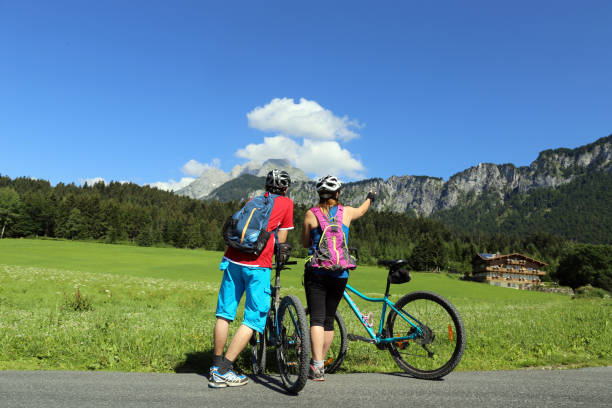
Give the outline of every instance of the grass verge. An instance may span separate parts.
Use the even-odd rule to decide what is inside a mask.
[[[177,372],[206,372],[211,359],[215,307],[220,275],[216,266],[221,254],[212,252],[151,248],[136,248],[88,243],[54,242],[57,253],[50,249],[45,241],[15,240],[7,245],[3,239],[0,243],[0,369],[117,370],[122,371]],[[416,273],[411,283],[391,287],[394,298],[414,290],[430,290],[446,296],[461,313],[467,332],[467,347],[458,370],[486,370],[534,367],[571,367],[612,365],[612,347],[611,300],[596,298],[574,299],[567,296],[546,293],[518,291],[456,280],[445,275]],[[386,372],[398,370],[389,354],[364,343],[352,342],[341,372]],[[364,266],[351,274],[350,283],[373,297],[384,292],[385,270]],[[304,299],[299,266],[281,277],[283,294],[293,293]],[[363,329],[343,302],[340,307],[350,332],[360,334]],[[372,311],[377,322],[380,318],[372,304],[358,300],[359,307],[366,312]],[[237,365],[249,373],[248,352],[244,351]],[[157,259],[184,259],[183,266],[176,267],[168,260],[160,268]],[[47,257],[26,257],[26,248],[30,251],[41,250]],[[178,276],[175,271],[182,269],[187,272]],[[46,261],[55,267],[40,266]],[[190,271],[186,264],[196,265]],[[77,259],[88,259],[81,264]],[[35,245],[44,242],[40,249]]]

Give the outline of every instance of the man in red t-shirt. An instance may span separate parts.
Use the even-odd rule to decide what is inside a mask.
[[[216,313],[217,318],[214,330],[214,348],[213,363],[210,369],[209,386],[215,388],[245,385],[248,381],[247,376],[236,374],[233,369],[233,363],[240,353],[246,346],[255,331],[263,333],[270,304],[271,291],[270,286],[272,261],[275,245],[286,242],[288,231],[293,229],[293,201],[285,196],[291,181],[288,172],[274,169],[266,177],[266,194],[273,194],[274,202],[266,230],[273,233],[260,255],[249,254],[230,247],[227,248],[220,266],[224,273],[220,288]],[[242,296],[246,292],[244,320],[234,335],[224,356],[223,351],[227,342],[230,324],[235,318],[237,308]]]

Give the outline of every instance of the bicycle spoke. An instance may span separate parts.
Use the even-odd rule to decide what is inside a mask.
[[[444,299],[428,292],[419,292],[406,296],[398,301],[396,305],[401,315],[394,312],[389,315],[386,333],[388,337],[409,337],[390,343],[389,347],[392,355],[400,367],[411,374],[424,378],[438,378],[450,372],[458,363],[462,355],[465,342],[463,325],[455,309]],[[404,315],[413,317],[412,323],[417,325],[416,328],[401,316]]]
[[[302,389],[305,384],[308,370],[308,361],[310,357],[310,348],[309,337],[303,335],[307,332],[307,327],[305,313],[298,298],[290,294],[282,300],[279,312],[279,337],[277,345],[277,358],[279,365],[279,369],[283,382],[288,389],[293,392],[297,392]]]

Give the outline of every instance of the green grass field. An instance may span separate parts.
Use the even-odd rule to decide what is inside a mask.
[[[217,266],[222,254],[217,252],[163,248],[150,248],[52,240],[2,239],[0,243],[0,369],[80,369],[168,372],[206,372],[212,355],[212,333],[217,292],[221,276]],[[574,367],[612,364],[611,299],[573,299],[569,296],[512,290],[458,280],[445,274],[415,273],[411,283],[391,286],[394,299],[413,290],[429,290],[446,296],[461,312],[467,332],[467,347],[459,370],[515,369],[529,367]],[[389,354],[364,343],[351,342],[342,372],[398,371]],[[372,296],[384,293],[386,270],[374,267],[361,267],[352,273],[348,283]],[[304,299],[302,284],[302,263],[281,275],[282,293],[293,293]],[[343,302],[340,307],[350,332],[363,335],[361,327]],[[237,365],[249,373],[248,355],[244,351]],[[364,311],[375,311],[370,304],[358,300],[359,307]]]

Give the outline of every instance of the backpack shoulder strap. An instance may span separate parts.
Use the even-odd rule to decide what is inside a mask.
[[[343,215],[343,211],[344,207],[342,205],[338,204],[337,207],[337,211],[335,216],[336,222],[338,225],[342,225]]]
[[[322,230],[326,230],[325,229],[329,224],[328,220],[327,219],[324,215],[319,207],[312,207],[311,210],[317,219]]]

